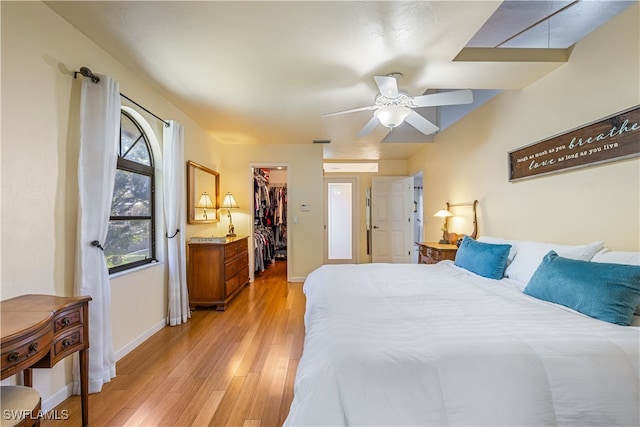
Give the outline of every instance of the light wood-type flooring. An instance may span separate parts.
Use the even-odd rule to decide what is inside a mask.
[[[287,416],[292,399],[294,378],[302,350],[304,334],[303,321],[305,298],[302,292],[302,283],[287,283],[286,278],[286,261],[278,261],[262,273],[229,304],[226,311],[196,310],[185,325],[164,328],[117,362],[117,376],[104,386],[102,392],[89,395],[90,426],[281,426]],[[57,407],[58,415],[63,410],[69,411],[70,419],[57,421],[43,420],[41,426],[46,427],[57,426],[66,427],[81,426],[79,396],[72,396]]]

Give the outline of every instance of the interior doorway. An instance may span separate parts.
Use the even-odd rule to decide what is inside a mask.
[[[372,242],[372,263],[411,263],[412,258],[414,233],[413,228],[413,178],[402,176],[389,176],[385,177],[372,177],[371,204]]]
[[[358,190],[359,186],[357,177],[350,178],[327,178],[323,179],[325,208],[324,217],[324,264],[357,263],[357,246]]]
[[[288,163],[257,163],[250,165],[251,171],[251,192],[253,200],[252,215],[251,213],[252,224],[250,236],[250,277],[252,281],[259,275],[270,269],[277,263],[279,271],[285,272],[288,281],[289,275],[288,261],[290,257],[289,249],[290,235],[288,225],[288,208],[287,204],[289,184]]]

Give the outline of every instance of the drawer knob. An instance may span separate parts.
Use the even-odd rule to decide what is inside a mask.
[[[29,345],[29,354],[37,352],[38,348],[38,342],[34,342]]]
[[[10,353],[7,358],[9,362],[16,362],[19,358],[19,353],[18,351],[14,351]]]
[[[63,318],[62,318],[61,322],[63,326],[69,326],[71,323],[70,318],[66,316]]]
[[[68,347],[72,344],[71,340],[67,338],[62,341],[62,344],[63,348],[67,348]]]

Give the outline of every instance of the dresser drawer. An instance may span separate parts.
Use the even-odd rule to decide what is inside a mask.
[[[225,281],[225,294],[228,296],[232,294],[239,286],[239,277],[238,275],[234,275],[234,276],[230,278]]]
[[[238,251],[240,253],[248,250],[248,239],[244,239],[237,241]]]
[[[248,265],[248,255],[246,252],[244,255],[240,255],[232,260],[225,262],[225,278],[229,278],[234,275],[238,273],[242,268]]]
[[[238,254],[239,250],[238,242],[233,242],[226,245],[225,244],[224,252],[224,256],[225,260],[229,259]]]
[[[248,250],[248,239],[245,238],[241,240],[235,241],[225,245],[224,253],[225,257],[225,260],[231,258],[237,254]]]
[[[225,281],[225,290],[227,297],[231,296],[237,289],[247,283],[249,278],[248,271],[248,267],[246,264],[237,274]]]

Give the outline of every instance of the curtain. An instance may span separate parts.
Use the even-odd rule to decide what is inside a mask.
[[[185,186],[184,133],[182,125],[170,120],[170,125],[164,127],[163,144],[164,208],[167,233],[167,256],[169,271],[168,296],[168,315],[169,325],[174,326],[186,322],[190,315],[186,277],[185,228]]]
[[[75,295],[89,295],[92,299],[89,304],[89,348],[88,353],[89,393],[99,392],[103,384],[109,382],[115,375],[115,358],[113,353],[110,284],[108,270],[102,248],[107,236],[109,219],[117,161],[117,151],[120,135],[120,99],[118,83],[109,77],[100,75],[100,81],[96,84],[86,77],[82,81],[80,108],[80,148],[78,166],[79,201],[78,216],[78,225],[74,291]],[[80,382],[77,363],[74,369],[74,393],[79,394]]]

